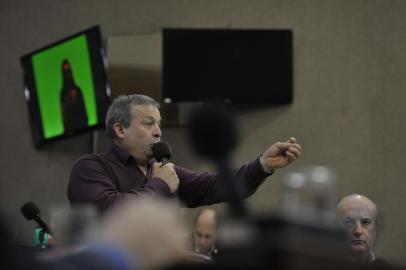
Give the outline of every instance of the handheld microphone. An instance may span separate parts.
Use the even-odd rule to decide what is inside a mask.
[[[53,235],[53,234],[50,228],[46,222],[44,221],[40,215],[40,211],[38,207],[34,202],[30,201],[28,202],[27,202],[21,207],[21,211],[25,218],[29,221],[33,219],[41,228],[44,232],[50,234],[48,235]]]
[[[158,162],[162,162],[162,165],[164,165],[168,163],[168,161],[171,157],[171,153],[172,151],[170,146],[166,143],[161,141],[161,142],[154,143],[151,148],[152,150],[153,156]]]

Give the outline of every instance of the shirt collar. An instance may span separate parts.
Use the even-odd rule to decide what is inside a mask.
[[[371,251],[369,251],[368,262],[368,263],[372,263],[376,258],[374,253]]]
[[[114,154],[122,163],[126,164],[129,162],[134,162],[135,164],[137,163],[135,158],[125,149],[114,143],[113,142],[110,148],[110,152]]]

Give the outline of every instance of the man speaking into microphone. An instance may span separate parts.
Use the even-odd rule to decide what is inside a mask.
[[[221,177],[217,174],[205,172],[200,173],[192,171],[170,163],[163,164],[155,159],[153,154],[152,145],[161,141],[161,117],[158,103],[148,96],[135,94],[116,98],[107,112],[106,121],[107,134],[113,143],[107,153],[97,154],[88,154],[80,158],[73,167],[70,178],[67,194],[71,204],[92,203],[102,212],[129,198],[143,194],[150,194],[168,197],[177,197],[188,207],[196,207],[225,201],[229,200],[228,193],[222,188]],[[241,196],[246,197],[254,193],[260,184],[277,169],[285,166],[296,160],[301,155],[301,147],[293,137],[285,142],[272,144],[261,156],[233,171],[233,179],[243,180],[246,188]]]

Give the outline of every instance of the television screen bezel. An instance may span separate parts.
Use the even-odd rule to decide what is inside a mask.
[[[99,26],[93,26],[86,29],[59,40],[27,54],[23,55],[20,59],[23,71],[24,89],[24,93],[28,109],[33,143],[36,148],[41,148],[46,144],[68,138],[94,130],[105,126],[104,120],[108,107],[111,102],[111,91],[107,75],[107,64],[106,57],[102,41],[101,31]],[[43,125],[40,113],[40,106],[38,100],[33,68],[32,61],[32,57],[37,54],[45,51],[82,35],[87,36],[87,43],[88,47],[93,81],[98,84],[94,86],[98,119],[98,123],[81,129],[55,136],[51,138],[45,138],[44,134]],[[106,90],[103,94],[99,89],[102,88]],[[98,81],[93,80],[96,76]]]
[[[163,28],[162,32],[163,38],[163,65],[162,100],[164,103],[203,102],[224,102],[233,104],[245,104],[249,103],[253,104],[258,103],[269,103],[277,105],[291,104],[293,102],[294,94],[293,57],[293,30],[289,29],[245,29],[237,28],[239,29],[216,28]],[[213,32],[214,34],[222,32],[250,32],[254,33],[256,32],[261,33],[268,32],[270,33],[275,32],[286,33],[289,47],[285,50],[288,52],[287,59],[287,66],[289,70],[286,76],[289,78],[289,82],[285,88],[287,92],[282,98],[262,100],[248,97],[246,100],[234,100],[230,98],[222,96],[218,97],[213,97],[213,99],[206,99],[189,95],[186,97],[180,97],[178,93],[177,96],[170,96],[173,90],[167,81],[172,81],[171,76],[173,71],[169,71],[174,67],[168,62],[168,57],[173,59],[171,61],[178,56],[174,54],[169,56],[169,46],[173,46],[173,44],[168,44],[168,39],[172,39],[171,34],[172,32],[176,35],[181,34],[188,34],[192,33],[195,35],[201,32]],[[283,93],[280,90],[278,94]]]

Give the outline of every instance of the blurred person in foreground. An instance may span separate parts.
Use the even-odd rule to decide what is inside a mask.
[[[92,234],[85,239],[82,244],[71,250],[54,258],[50,257],[46,264],[54,269],[67,270],[85,269],[90,270],[96,269],[105,270],[160,269],[181,262],[187,262],[192,260],[188,256],[190,248],[187,241],[183,236],[186,231],[183,222],[179,220],[177,215],[179,207],[175,202],[160,198],[153,198],[149,196],[142,196],[125,201],[120,207],[107,211],[103,216],[98,228],[94,228]]]
[[[193,236],[194,252],[200,253],[205,255],[211,258],[213,258],[217,255],[218,251],[215,245],[216,241],[217,233],[219,225],[218,213],[213,209],[209,208],[205,208],[197,214],[194,223],[194,231]]]
[[[378,222],[378,210],[376,204],[371,200],[365,196],[358,194],[352,194],[342,198],[337,205],[338,218],[341,220],[347,233],[347,241],[350,254],[350,258],[352,261],[357,263],[388,268],[392,267],[388,262],[382,259],[378,259],[373,252],[374,243],[376,238]]]
[[[71,204],[94,204],[102,212],[120,203],[124,200],[144,194],[151,194],[166,197],[177,197],[188,207],[195,207],[227,201],[230,199],[228,190],[222,185],[221,175],[205,172],[199,173],[168,163],[163,165],[155,160],[152,153],[151,146],[161,140],[161,117],[158,103],[148,96],[135,94],[116,98],[108,110],[106,118],[106,131],[112,142],[110,149],[106,153],[98,154],[88,154],[80,158],[72,168],[67,194]],[[256,159],[233,171],[232,177],[238,186],[245,187],[242,197],[248,197],[277,169],[281,168],[295,161],[301,155],[301,147],[293,137],[284,142],[277,142],[268,148]]]

